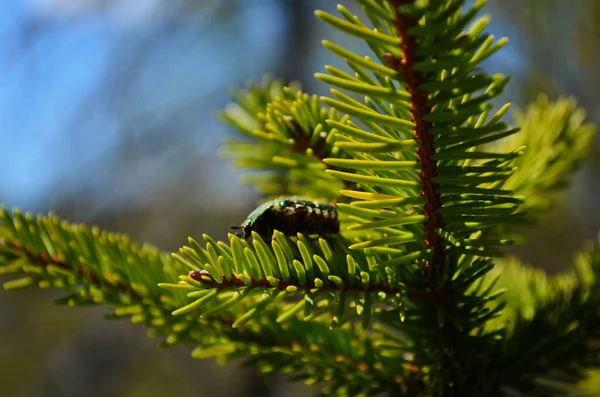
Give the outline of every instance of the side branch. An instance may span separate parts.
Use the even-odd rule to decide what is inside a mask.
[[[258,280],[250,276],[251,284],[246,284],[239,278],[234,275],[228,278],[221,276],[221,283],[216,282],[207,270],[189,271],[189,277],[194,280],[216,289],[228,289],[234,287],[261,288],[265,288],[285,290],[289,287],[295,287],[298,289],[309,290],[313,289],[350,292],[367,292],[371,293],[382,292],[393,295],[401,292],[400,290],[392,288],[387,282],[371,283],[364,285],[358,280],[354,286],[346,284],[342,287],[333,282],[325,283],[321,286],[317,286],[314,282],[308,282],[302,285],[297,279],[291,279],[287,281],[277,277],[273,277],[278,283],[275,285],[265,278]]]
[[[325,132],[321,132],[318,140],[311,144],[311,137],[304,132],[300,124],[293,118],[289,116],[286,116],[286,120],[292,125],[295,131],[293,151],[303,154],[310,148],[313,152],[313,158],[323,164],[326,169],[334,170],[338,170],[337,167],[327,164],[323,160],[329,157],[331,153],[329,149],[327,149],[327,135]],[[337,204],[344,195],[340,194],[333,200],[332,204]],[[351,182],[343,181],[343,189],[348,189],[352,184]]]
[[[72,272],[77,276],[82,278],[91,284],[106,290],[116,293],[127,293],[133,300],[141,302],[144,299],[132,289],[124,283],[118,282],[113,283],[106,279],[102,278],[97,274],[86,269],[80,265],[68,263],[57,257],[51,257],[43,252],[36,252],[18,242],[12,242],[0,240],[0,244],[8,248],[12,251],[19,252],[28,259],[30,263],[37,265],[43,268],[54,266],[68,272]],[[15,253],[14,256],[16,257],[19,255]]]
[[[317,141],[311,145],[311,138],[306,131],[303,131],[302,126],[295,119],[290,116],[285,116],[286,121],[288,121],[294,130],[294,144],[293,151],[303,154],[310,148],[313,152],[313,157],[317,160],[321,162],[330,155],[330,151],[325,148],[327,135],[322,132]],[[325,167],[329,167],[326,163]]]
[[[51,267],[57,268],[76,277],[84,283],[95,286],[110,294],[114,294],[118,296],[125,296],[132,301],[125,305],[137,304],[150,307],[154,309],[159,308],[162,316],[166,317],[170,317],[171,310],[162,302],[159,296],[154,295],[142,296],[127,284],[119,281],[112,281],[102,275],[87,269],[81,264],[67,262],[58,257],[52,257],[44,252],[40,252],[25,246],[17,241],[12,241],[0,240],[0,245],[8,248],[15,259],[20,256],[26,258],[31,265],[47,270],[51,270]],[[216,324],[230,328],[232,324],[232,320],[224,317],[213,317],[200,320],[204,324]],[[107,305],[115,307],[118,305],[106,303]],[[23,273],[31,273],[26,270],[22,270]]]
[[[444,257],[443,241],[434,230],[443,228],[442,217],[438,210],[441,206],[440,194],[436,192],[439,185],[432,180],[437,175],[437,163],[432,157],[435,152],[433,135],[429,131],[432,125],[424,120],[424,116],[431,112],[431,108],[426,105],[427,93],[418,88],[424,80],[422,74],[414,68],[414,64],[418,61],[416,53],[417,45],[415,38],[407,33],[410,28],[416,25],[416,22],[397,11],[400,6],[414,2],[414,0],[388,0],[394,9],[396,29],[403,56],[399,59],[388,59],[390,65],[406,78],[406,89],[411,95],[411,110],[413,121],[415,125],[415,139],[421,143],[418,152],[418,160],[422,165],[419,177],[423,189],[420,194],[428,199],[422,213],[428,217],[428,221],[424,224],[425,242],[425,248],[432,250],[434,266],[442,266]],[[425,263],[426,268],[430,263]]]

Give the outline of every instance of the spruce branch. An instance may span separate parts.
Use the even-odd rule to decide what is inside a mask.
[[[106,305],[114,310],[109,317],[125,318],[148,327],[151,335],[164,337],[166,346],[178,343],[199,344],[192,354],[195,358],[220,357],[228,359],[240,358],[257,363],[265,369],[286,369],[290,376],[312,383],[347,374],[355,380],[334,386],[331,390],[348,388],[352,390],[406,390],[417,379],[401,366],[382,365],[390,360],[390,355],[374,344],[367,332],[340,325],[337,334],[328,334],[326,324],[289,319],[286,323],[275,321],[291,305],[282,305],[273,309],[262,307],[261,314],[267,323],[235,323],[235,316],[244,311],[243,307],[233,311],[225,311],[222,307],[210,316],[201,316],[193,312],[177,316],[170,314],[186,302],[184,282],[168,293],[158,286],[159,281],[176,280],[182,268],[167,255],[148,245],[139,247],[123,235],[109,233],[62,221],[53,215],[48,217],[24,215],[17,211],[12,215],[3,209],[1,214],[0,239],[0,274],[11,274],[25,276],[3,283],[6,290],[29,287],[54,288],[63,290],[68,294],[56,302],[72,306],[91,305]],[[402,376],[403,382],[395,382],[392,373]],[[368,356],[362,350],[370,345]],[[209,310],[223,303],[216,302]]]
[[[408,334],[415,345],[414,363],[434,374],[428,390],[431,395],[461,394],[472,387],[464,372],[475,368],[487,357],[465,353],[468,345],[482,352],[492,347],[498,334],[485,330],[485,322],[500,315],[503,305],[496,300],[502,293],[491,288],[473,289],[473,285],[494,267],[490,258],[502,256],[498,248],[511,242],[483,232],[495,225],[524,222],[517,209],[522,200],[501,185],[514,173],[513,161],[522,153],[522,147],[501,153],[484,151],[481,146],[515,134],[519,129],[510,129],[500,120],[509,107],[504,105],[490,118],[491,100],[501,93],[508,79],[500,75],[491,76],[475,71],[478,64],[506,43],[482,33],[488,19],[473,20],[484,2],[480,1],[464,12],[460,9],[464,2],[360,1],[375,29],[371,29],[341,5],[337,8],[344,19],[319,11],[316,16],[337,28],[365,40],[383,65],[348,51],[330,42],[324,42],[325,47],[344,59],[355,76],[328,70],[335,78],[315,75],[321,80],[344,90],[366,95],[363,103],[334,89],[330,91],[336,99],[322,97],[324,103],[352,117],[336,134],[338,140],[333,144],[348,153],[349,159],[324,159],[326,163],[340,166],[352,171],[325,170],[331,175],[357,183],[360,189],[341,192],[357,201],[338,205],[339,211],[348,215],[351,222],[345,230],[366,230],[349,249],[362,249],[368,257],[394,274],[408,292],[399,299],[400,305],[376,314],[379,320]],[[462,31],[472,21],[471,29]],[[362,129],[352,118],[366,127]]]
[[[392,275],[374,266],[369,266],[362,253],[349,251],[345,242],[339,238],[329,240],[322,238],[315,242],[299,233],[294,240],[275,230],[273,240],[268,244],[254,231],[252,245],[234,235],[229,234],[230,246],[216,242],[208,236],[204,236],[205,248],[190,238],[190,247],[183,247],[175,257],[190,270],[188,276],[182,276],[179,284],[160,284],[165,289],[185,289],[191,291],[188,295],[197,299],[173,313],[184,314],[194,310],[201,310],[204,317],[229,308],[225,305],[216,307],[220,309],[206,310],[214,301],[219,300],[222,292],[235,291],[230,303],[244,300],[248,306],[234,323],[234,327],[240,326],[260,315],[263,308],[282,299],[300,295],[303,299],[281,310],[277,321],[283,321],[301,311],[305,317],[318,317],[333,311],[335,316],[324,316],[334,328],[346,323],[350,317],[344,315],[349,301],[359,316],[363,315],[363,329],[369,325],[371,311],[376,309],[374,303],[405,294],[404,288],[396,283]]]
[[[223,147],[222,152],[226,157],[233,159],[236,166],[250,170],[256,173],[244,180],[255,185],[259,193],[270,196],[295,195],[310,191],[314,198],[320,198],[330,202],[338,198],[338,190],[342,186],[337,180],[322,172],[327,168],[334,169],[334,166],[323,164],[322,159],[339,156],[339,149],[333,147],[331,129],[325,121],[334,120],[341,121],[338,111],[322,106],[317,96],[311,96],[300,91],[300,86],[295,83],[285,86],[278,80],[267,77],[261,86],[250,82],[247,89],[235,91],[234,102],[221,113],[221,118],[250,140],[231,139],[227,141]]]
[[[492,112],[492,100],[501,94],[510,78],[481,71],[477,66],[507,43],[485,33],[488,17],[475,19],[485,0],[465,7],[466,1],[359,0],[369,21],[365,23],[346,8],[338,5],[339,17],[317,10],[317,18],[367,43],[375,57],[359,55],[327,40],[322,45],[345,61],[351,72],[328,66],[316,78],[332,87],[331,96],[317,97],[302,93],[297,85],[269,79],[236,92],[234,101],[221,116],[244,137],[227,141],[223,151],[237,166],[255,173],[249,180],[265,196],[298,195],[327,201],[328,214],[335,214],[335,235],[308,235],[319,228],[261,234],[256,231],[221,242],[203,234],[201,243],[192,238],[172,257],[150,246],[139,247],[124,236],[73,225],[56,218],[0,213],[0,273],[27,275],[4,284],[7,289],[30,286],[53,287],[67,291],[66,304],[107,304],[117,317],[130,317],[165,338],[166,344],[197,343],[193,357],[242,358],[268,372],[276,370],[309,383],[330,381],[324,395],[487,396],[512,391],[560,396],[564,386],[546,382],[549,374],[558,373],[565,384],[581,379],[586,369],[600,365],[596,342],[600,334],[598,323],[600,253],[590,248],[576,260],[577,270],[552,278],[508,260],[499,269],[494,266],[509,243],[504,227],[525,223],[527,210],[540,209],[540,196],[560,186],[585,153],[594,129],[583,121],[584,114],[570,102],[540,100],[517,118],[522,130],[503,122],[509,103]],[[246,221],[270,222],[260,206]],[[282,214],[295,222],[297,206],[285,204]],[[535,198],[527,204],[516,193]]]
[[[205,332],[221,330],[222,326],[230,328],[231,322],[225,318],[214,318],[209,320],[187,319],[183,322],[171,320],[169,307],[176,307],[185,301],[182,293],[167,295],[156,285],[159,280],[176,278],[181,270],[169,256],[148,245],[139,247],[126,236],[88,228],[82,225],[70,224],[52,215],[48,217],[24,215],[17,211],[12,215],[2,208],[0,215],[2,222],[0,230],[0,253],[2,257],[1,274],[23,274],[27,276],[4,283],[4,289],[11,289],[36,286],[43,288],[58,288],[66,291],[67,295],[57,301],[72,306],[106,304],[114,309],[113,315],[117,317],[131,317],[133,322],[141,323],[153,329],[153,333],[174,340],[186,335],[191,326],[206,328]],[[181,335],[171,330],[172,326],[183,331]]]
[[[343,190],[344,195],[361,200],[338,206],[341,212],[349,213],[360,225],[349,225],[348,230],[361,227],[360,223],[382,226],[383,237],[364,241],[353,248],[369,248],[384,244],[406,244],[405,254],[420,252],[421,264],[427,269],[434,261],[439,269],[448,255],[472,254],[479,250],[482,255],[492,254],[495,250],[479,231],[492,224],[523,221],[515,212],[520,202],[510,190],[497,188],[515,171],[509,164],[520,154],[520,149],[501,154],[481,151],[480,146],[516,133],[499,120],[509,107],[505,106],[488,120],[491,99],[500,94],[508,80],[501,75],[491,76],[473,72],[477,64],[501,47],[506,40],[493,44],[493,37],[481,34],[488,20],[481,19],[466,33],[460,32],[473,18],[484,2],[478,2],[466,13],[461,13],[459,1],[446,4],[407,3],[398,5],[386,2],[361,2],[376,29],[372,30],[341,6],[337,8],[346,20],[318,11],[317,16],[336,27],[366,40],[386,69],[374,68],[371,60],[346,51],[332,43],[324,42],[325,47],[344,59],[357,75],[351,76],[327,68],[335,78],[322,74],[315,75],[321,80],[349,91],[367,94],[364,104],[334,89],[330,91],[337,100],[325,97],[321,98],[323,102],[354,117],[369,129],[363,129],[349,120],[344,124],[335,122],[337,140],[333,145],[349,153],[349,159],[324,159],[325,163],[354,171],[325,170],[340,179],[356,182],[361,190]],[[476,247],[475,239],[487,243],[483,248]],[[453,34],[441,35],[443,25]],[[415,217],[414,222],[391,219]],[[377,218],[390,219],[384,224],[377,224]],[[391,232],[399,236],[391,239],[384,236]],[[383,40],[381,32],[387,32],[390,40]],[[391,45],[392,41],[398,46],[394,51]],[[386,87],[385,94],[377,88]],[[459,45],[465,51],[455,51]],[[398,212],[398,204],[405,210]],[[402,261],[398,255],[393,260]],[[431,34],[426,28],[431,25]]]

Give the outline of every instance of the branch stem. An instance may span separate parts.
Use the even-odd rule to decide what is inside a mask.
[[[424,244],[426,249],[431,249],[433,262],[433,266],[441,267],[444,262],[444,247],[442,239],[434,230],[443,228],[442,216],[439,212],[441,205],[441,197],[437,190],[439,185],[432,180],[437,174],[437,162],[432,158],[435,153],[434,137],[430,132],[431,124],[424,120],[424,116],[430,113],[431,109],[427,104],[427,93],[418,87],[424,82],[424,76],[413,67],[418,60],[416,39],[408,34],[408,30],[418,23],[400,12],[398,8],[415,0],[388,0],[394,9],[396,31],[399,39],[402,55],[399,59],[390,60],[394,68],[406,78],[406,89],[411,95],[411,112],[413,121],[415,125],[415,139],[419,141],[418,160],[422,166],[419,176],[423,188],[420,194],[428,199],[423,209],[423,214],[427,216],[428,220],[424,225],[425,240]],[[427,268],[431,263],[425,262]]]
[[[251,276],[251,282],[248,286],[239,278],[232,274],[228,279],[225,275],[221,277],[221,283],[219,283],[205,270],[189,271],[189,277],[194,280],[216,289],[230,289],[234,287],[261,288],[275,288],[281,290],[285,290],[290,286],[305,290],[310,290],[317,287],[313,281],[301,285],[298,280],[293,278],[287,281],[278,277],[274,277],[277,281],[277,285],[273,285],[270,281],[263,277],[259,281]],[[383,292],[392,296],[402,291],[392,288],[387,282],[373,283],[365,286],[357,279],[354,287],[346,283],[341,287],[332,282],[325,282],[318,290],[327,290],[351,292],[365,292],[372,293]]]

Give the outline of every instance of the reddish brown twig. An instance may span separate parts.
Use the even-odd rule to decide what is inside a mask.
[[[424,225],[425,241],[425,248],[432,251],[434,266],[442,266],[444,259],[444,248],[442,239],[438,236],[435,230],[443,227],[442,217],[438,210],[441,206],[441,200],[440,195],[437,191],[438,185],[433,180],[437,173],[437,164],[433,157],[435,150],[433,136],[430,132],[431,124],[424,120],[424,116],[431,112],[431,108],[427,104],[427,93],[419,88],[423,80],[422,74],[414,68],[415,63],[419,61],[416,54],[417,48],[416,38],[408,34],[408,30],[418,23],[397,11],[400,6],[414,2],[414,0],[388,0],[394,9],[396,29],[403,55],[398,59],[387,59],[391,66],[406,78],[406,89],[411,95],[411,108],[412,118],[415,125],[415,139],[419,141],[418,160],[422,165],[419,176],[422,187],[421,196],[428,198],[423,210],[423,214],[427,215],[428,219]],[[429,262],[424,265],[429,267]]]

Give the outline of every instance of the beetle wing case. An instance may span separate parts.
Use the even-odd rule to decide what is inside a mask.
[[[260,206],[250,213],[241,226],[232,226],[232,230],[239,230],[234,234],[241,238],[249,239],[253,230],[263,238],[271,238],[275,229],[288,236],[294,236],[298,233],[309,235],[314,234],[322,235],[339,233],[340,226],[336,208],[332,204],[320,203],[298,198],[278,198]]]

